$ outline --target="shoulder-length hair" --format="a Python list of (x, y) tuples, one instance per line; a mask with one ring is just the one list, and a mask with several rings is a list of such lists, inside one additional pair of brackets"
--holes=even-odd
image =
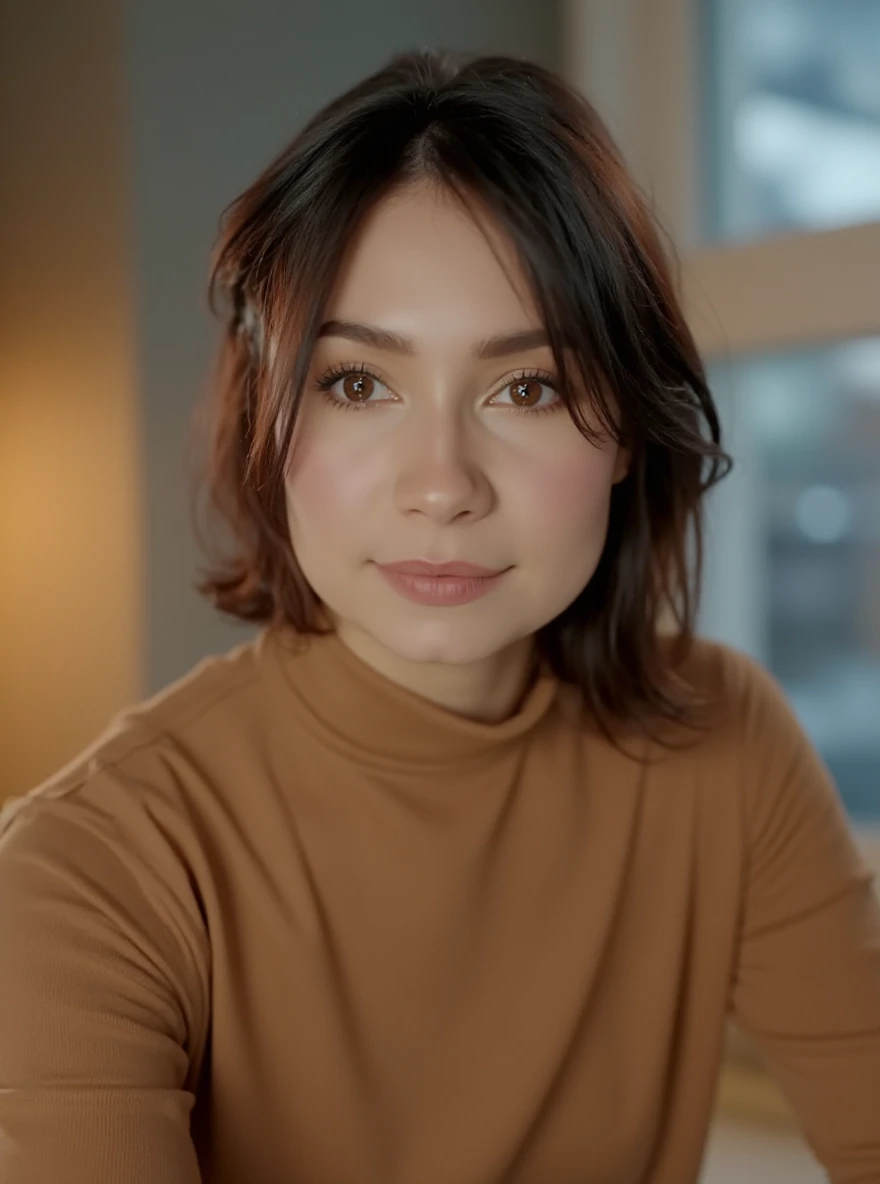
[[(417, 181), (438, 184), (457, 198), (488, 210), (513, 243), (545, 325), (569, 411), (586, 436), (593, 430), (576, 390), (585, 391), (602, 425), (631, 451), (628, 475), (613, 489), (607, 539), (597, 570), (576, 600), (537, 634), (540, 655), (560, 679), (581, 689), (587, 707), (606, 732), (615, 721), (693, 719), (693, 704), (675, 668), (693, 639), (701, 573), (703, 495), (730, 468), (703, 365), (680, 308), (658, 227), (598, 114), (575, 90), (537, 64), (502, 56), (467, 58), (426, 52), (402, 54), (323, 109), (225, 213), (210, 283), (211, 306), (223, 323), (224, 337), (209, 409), (209, 438), (202, 507), (223, 526), (227, 547), (215, 553), (198, 589), (222, 611), (247, 621), (289, 626), (299, 633), (321, 632), (320, 603), (297, 564), (287, 529), (283, 479), (297, 411), (329, 292), (351, 235), (373, 204), (395, 187)], [(581, 382), (566, 384), (568, 356)]]

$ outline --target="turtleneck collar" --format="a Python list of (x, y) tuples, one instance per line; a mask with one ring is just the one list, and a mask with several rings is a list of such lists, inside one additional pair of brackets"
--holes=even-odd
[(496, 723), (471, 720), (435, 704), (385, 677), (359, 658), (334, 634), (301, 636), (288, 629), (266, 629), (258, 642), (261, 655), (283, 687), (281, 694), (293, 694), (315, 730), (323, 735), (328, 745), (354, 759), (382, 768), (442, 768), (487, 761), (503, 755), (539, 726), (556, 698), (558, 682), (548, 670), (540, 669), (526, 691), (513, 715)]

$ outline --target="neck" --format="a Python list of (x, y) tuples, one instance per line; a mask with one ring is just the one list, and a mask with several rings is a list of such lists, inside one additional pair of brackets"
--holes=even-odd
[(535, 648), (533, 636), (524, 638), (501, 651), (474, 663), (417, 662), (402, 658), (387, 649), (366, 633), (338, 623), (335, 628), (341, 642), (362, 661), (390, 680), (440, 707), (471, 720), (491, 723), (504, 721), (515, 713), (530, 683), (534, 670)]

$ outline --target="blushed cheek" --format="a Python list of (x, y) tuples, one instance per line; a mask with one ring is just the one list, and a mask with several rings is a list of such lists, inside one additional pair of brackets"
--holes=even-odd
[(374, 460), (349, 454), (341, 448), (322, 449), (311, 445), (306, 437), (294, 450), (286, 479), (287, 501), (292, 534), (308, 535), (331, 530), (338, 536), (347, 530), (356, 533), (378, 476), (378, 467)]
[(527, 481), (521, 471), (517, 483), (520, 520), (532, 522), (538, 538), (546, 545), (563, 548), (595, 538), (597, 542), (604, 539), (613, 480), (616, 452), (612, 447), (601, 450), (584, 441), (585, 446), (561, 450), (530, 468)]

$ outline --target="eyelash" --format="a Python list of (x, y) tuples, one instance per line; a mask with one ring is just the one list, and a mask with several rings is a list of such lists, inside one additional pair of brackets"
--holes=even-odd
[[(340, 379), (353, 374), (366, 376), (386, 386), (381, 378), (365, 365), (347, 363), (329, 369), (316, 380), (316, 385), (327, 402), (337, 409), (358, 412), (370, 409), (370, 403), (355, 403), (334, 398), (330, 393), (330, 389)], [(518, 382), (537, 381), (559, 394), (555, 378), (546, 372), (535, 370), (524, 370), (512, 375), (500, 389), (501, 391)], [(513, 405), (505, 405), (505, 409), (516, 413), (534, 416), (556, 411), (562, 408), (565, 404), (560, 400), (545, 407), (530, 408)]]

